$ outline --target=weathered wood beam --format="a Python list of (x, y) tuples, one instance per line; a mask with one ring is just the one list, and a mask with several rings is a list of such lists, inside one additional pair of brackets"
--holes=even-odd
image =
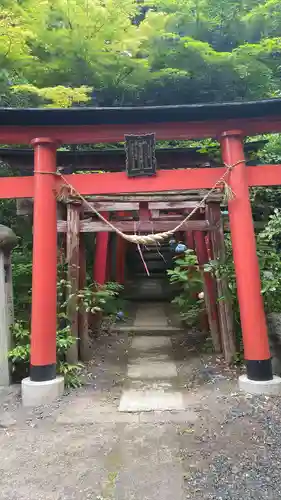
[[(174, 220), (179, 221), (183, 220), (185, 216), (187, 216), (194, 209), (186, 209), (182, 215), (182, 210), (178, 213), (172, 214), (168, 214), (162, 213), (158, 210), (151, 210), (151, 220), (168, 221)], [(197, 216), (203, 214), (204, 214), (204, 209), (198, 209), (195, 213), (191, 215), (191, 219), (193, 220), (200, 217)]]
[[(89, 202), (105, 202), (109, 201), (114, 202), (136, 202), (161, 203), (188, 202), (192, 206), (200, 200), (206, 195), (207, 191), (206, 189), (189, 189), (167, 190), (163, 191), (157, 190), (150, 192), (138, 192), (137, 188), (135, 193), (130, 192), (126, 193), (122, 192), (113, 194), (95, 195), (90, 195), (86, 197)], [(216, 201), (221, 201), (223, 198), (223, 194), (220, 189), (210, 194), (209, 200)], [(154, 208), (160, 208), (159, 206)], [(168, 208), (174, 208), (173, 206)]]
[[(139, 203), (142, 201), (148, 201), (149, 210), (170, 210), (193, 209), (202, 198), (199, 194), (197, 196), (198, 200), (193, 200), (189, 199), (184, 201), (178, 201), (174, 200), (175, 196), (171, 196), (171, 201), (149, 201), (150, 196), (142, 196), (148, 200), (140, 199), (137, 201), (106, 201), (88, 202), (92, 207), (100, 212), (105, 211), (109, 212), (122, 211), (139, 211)], [(23, 199), (17, 199), (17, 215), (31, 215), (33, 212), (33, 199), (29, 198), (25, 198)], [(92, 211), (88, 204), (84, 203), (83, 206), (84, 213), (89, 213)], [(214, 199), (217, 200), (218, 196), (217, 194)], [(162, 198), (166, 198), (164, 194)], [(196, 195), (191, 195), (189, 196), (193, 197)], [(203, 207), (206, 206), (204, 202)], [(59, 207), (62, 204), (58, 204)]]
[[(153, 202), (149, 202), (149, 206), (148, 204), (150, 210), (171, 210), (188, 209), (192, 209), (196, 207), (198, 203), (199, 202), (195, 200), (177, 201), (179, 202), (175, 201), (170, 200), (172, 201)], [(201, 206), (205, 208), (205, 203)]]
[[(149, 221), (139, 223), (139, 221), (114, 221), (113, 223), (116, 228), (126, 233), (133, 233), (136, 231), (145, 233), (158, 232), (164, 232), (173, 229), (179, 221), (166, 221), (153, 221), (153, 223)], [(101, 221), (96, 221), (80, 220), (80, 232), (86, 233), (89, 232), (112, 232), (111, 227)], [(203, 221), (189, 221), (184, 224), (182, 228), (183, 231), (188, 230), (211, 231), (215, 226), (210, 226), (207, 221), (201, 220)], [(58, 220), (57, 227), (58, 232), (67, 232), (68, 223), (65, 221)]]
[[(93, 349), (93, 345), (89, 335), (88, 314), (84, 305), (80, 302), (79, 306), (78, 319), (79, 343), (79, 357), (81, 361), (86, 362), (90, 360), (92, 356)], [(80, 234), (79, 249), (79, 289), (81, 290), (86, 287), (86, 251), (85, 247), (84, 234)]]
[[(198, 203), (202, 199), (198, 194), (198, 200), (174, 201), (163, 201), (161, 202), (157, 201), (141, 200), (128, 202), (116, 201), (90, 202), (91, 207), (99, 211), (106, 211), (110, 212), (119, 211), (138, 211), (140, 202), (148, 201), (148, 210), (174, 210), (189, 209), (191, 210), (196, 207)], [(92, 211), (88, 204), (84, 204), (84, 212), (88, 213)], [(205, 203), (201, 206), (205, 208)], [(217, 200), (217, 197), (214, 198)]]

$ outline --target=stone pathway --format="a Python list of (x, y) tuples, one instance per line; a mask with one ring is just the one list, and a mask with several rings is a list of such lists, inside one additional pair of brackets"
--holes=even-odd
[[(177, 388), (177, 378), (178, 374), (176, 364), (174, 360), (171, 338), (170, 336), (162, 336), (144, 335), (142, 336), (135, 336), (132, 340), (128, 355), (128, 366), (127, 375), (128, 381), (122, 394), (119, 407), (119, 411), (124, 412), (159, 411), (184, 410), (184, 402), (182, 393)], [(151, 326), (160, 331), (168, 327), (168, 319), (162, 304), (152, 303), (146, 303), (140, 305), (136, 313), (135, 321), (133, 327), (149, 330)]]
[[(198, 343), (198, 332), (186, 334), (147, 336), (128, 338), (127, 334), (117, 332), (96, 339), (94, 358), (88, 365), (89, 378), (86, 386), (70, 391), (52, 405), (28, 410), (21, 407), (17, 387), (0, 390), (0, 446), (1, 500), (242, 500), (277, 500), (281, 498), (280, 476), (281, 472), (280, 450), (281, 446), (280, 408), (281, 398), (253, 397), (237, 391), (237, 373), (227, 368), (217, 355), (208, 354)], [(151, 379), (128, 379), (128, 353), (130, 367), (136, 358), (153, 356), (156, 352), (162, 361), (176, 363), (177, 377), (162, 378), (163, 392), (167, 383), (175, 383), (177, 389), (184, 397), (184, 410), (123, 412), (117, 410), (126, 384), (148, 384), (151, 395)]]

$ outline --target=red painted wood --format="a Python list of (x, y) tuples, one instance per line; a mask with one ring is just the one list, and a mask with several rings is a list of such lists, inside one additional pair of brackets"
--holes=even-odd
[(111, 238), (109, 234), (108, 239), (107, 251), (106, 268), (106, 277), (105, 282), (110, 282), (111, 280), (112, 268), (111, 270), (112, 265), (111, 264), (112, 262), (110, 257), (111, 251)]
[(48, 135), (53, 140), (66, 144), (101, 143), (119, 142), (124, 140), (124, 135), (129, 134), (133, 134), (140, 135), (150, 133), (155, 133), (157, 140), (176, 140), (199, 139), (212, 137), (215, 138), (221, 135), (225, 130), (236, 129), (242, 130), (245, 135), (252, 135), (266, 133), (281, 132), (281, 120), (269, 116), (269, 117), (246, 119), (236, 119), (216, 121), (189, 122), (131, 124), (114, 125), (110, 124), (104, 125), (82, 126), (66, 126), (62, 127), (56, 126), (20, 127), (0, 127), (0, 142), (3, 144), (28, 144), (36, 137)]
[[(269, 359), (270, 355), (264, 309), (261, 293), (261, 286), (253, 222), (247, 182), (247, 170), (244, 163), (240, 163), (233, 170), (230, 176), (230, 184), (235, 194), (235, 199), (229, 202), (229, 216), (234, 260), (243, 337), (245, 359), (250, 360), (262, 360)], [(223, 160), (228, 164), (232, 164), (244, 158), (242, 137), (235, 131), (224, 134), (221, 140), (222, 154)], [(280, 171), (281, 175), (281, 168), (277, 167), (276, 172)]]
[[(107, 257), (109, 237), (109, 232), (101, 232), (96, 234), (96, 240), (94, 260), (93, 278), (96, 283), (102, 285), (106, 282), (107, 276)], [(104, 217), (108, 218), (108, 213), (101, 213)]]
[[(210, 169), (182, 170), (159, 171), (156, 177), (142, 178), (128, 178), (125, 172), (116, 173), (96, 174), (82, 174), (67, 176), (68, 181), (82, 194), (91, 194), (102, 195), (120, 193), (133, 193), (142, 192), (146, 193), (176, 190), (191, 190), (203, 188), (211, 188), (225, 172), (225, 168), (211, 168)], [(265, 166), (247, 167), (247, 174), (249, 185), (253, 186), (262, 185), (277, 185), (281, 184), (281, 166), (272, 165), (270, 166)]]
[(34, 144), (35, 154), (35, 172), (34, 181), (34, 205), (33, 228), (33, 259), (32, 282), (32, 310), (31, 333), (31, 365), (36, 366), (42, 366), (56, 363), (56, 340), (57, 318), (56, 302), (57, 294), (57, 226), (56, 199), (53, 191), (55, 180), (54, 175), (43, 175), (38, 172), (56, 172), (56, 148), (52, 140), (39, 139)]
[[(125, 172), (98, 174), (88, 174), (66, 175), (66, 179), (83, 195), (106, 195), (126, 193), (134, 193), (142, 192), (147, 193), (176, 190), (189, 190), (211, 188), (215, 183), (225, 172), (224, 168), (173, 170), (159, 171), (155, 177), (143, 178), (128, 178)], [(34, 182), (33, 177), (23, 177), (7, 178), (0, 178), (0, 199), (15, 198), (32, 198), (34, 195)], [(281, 165), (265, 165), (261, 166), (248, 166), (246, 169), (246, 176), (249, 186), (262, 186), (281, 185)], [(61, 182), (56, 178), (56, 184), (58, 188)]]
[(117, 234), (116, 251), (116, 279), (117, 283), (122, 284), (124, 284), (125, 278), (125, 268), (126, 246), (126, 242), (123, 238), (118, 235)]
[(171, 190), (196, 189), (199, 187), (211, 187), (220, 177), (223, 173), (225, 169), (211, 169), (208, 172), (199, 170), (186, 170), (160, 171), (155, 177), (133, 178), (128, 178), (126, 174), (122, 172), (114, 174), (109, 173), (92, 175), (94, 174), (74, 175), (69, 180), (78, 191), (84, 194), (97, 194), (132, 193), (143, 192), (147, 193), (152, 192), (167, 191)]
[(34, 198), (34, 177), (0, 177), (0, 199), (17, 198)]
[[(219, 336), (219, 327), (217, 307), (217, 298), (215, 282), (211, 274), (212, 273), (204, 272), (203, 276), (205, 285), (204, 287), (204, 291), (208, 296), (208, 301), (206, 302), (208, 314), (207, 319), (209, 325), (213, 340), (215, 349), (219, 353), (221, 349), (221, 344)], [(204, 264), (209, 262), (207, 247), (205, 239), (205, 233), (198, 231), (194, 231), (194, 238), (196, 253), (199, 265), (202, 270), (204, 269)]]
[(263, 165), (261, 166), (253, 166), (251, 167), (247, 166), (246, 171), (246, 176), (247, 182), (249, 186), (266, 186), (281, 185), (281, 165)]
[(148, 207), (148, 202), (140, 202), (139, 207), (139, 220), (142, 222), (149, 221), (150, 219), (151, 213)]
[(188, 249), (194, 249), (195, 247), (194, 239), (194, 235), (192, 231), (187, 231), (185, 234), (185, 239)]
[[(79, 174), (70, 176), (66, 176), (69, 182), (82, 194), (91, 194), (102, 195), (120, 193), (133, 193), (142, 192), (147, 193), (163, 191), (211, 188), (225, 172), (225, 168), (211, 168), (209, 169), (181, 170), (173, 170), (161, 171), (154, 177), (134, 178), (136, 179), (128, 178), (125, 172), (98, 174)], [(259, 166), (247, 167), (247, 179), (250, 186), (269, 185), (281, 185), (281, 165), (267, 165)], [(1, 196), (1, 187), (0, 189), (0, 198)]]

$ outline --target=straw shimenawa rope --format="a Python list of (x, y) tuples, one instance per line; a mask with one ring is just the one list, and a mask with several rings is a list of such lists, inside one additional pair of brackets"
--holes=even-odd
[(212, 193), (216, 190), (219, 185), (223, 184), (224, 187), (225, 201), (229, 201), (235, 197), (235, 194), (227, 183), (225, 179), (234, 167), (241, 163), (244, 163), (244, 160), (240, 160), (232, 165), (225, 164), (226, 170), (223, 175), (219, 178), (213, 186), (191, 212), (174, 228), (168, 231), (164, 232), (147, 235), (132, 235), (126, 234), (117, 228), (91, 205), (85, 197), (76, 190), (61, 172), (40, 172), (36, 171), (33, 173), (46, 174), (52, 174), (61, 178), (64, 184), (57, 196), (58, 201), (63, 201), (69, 194), (73, 197), (80, 198), (86, 206), (117, 234), (126, 240), (137, 245), (140, 244), (148, 245), (157, 242), (161, 242), (181, 229), (181, 228), (204, 203)]

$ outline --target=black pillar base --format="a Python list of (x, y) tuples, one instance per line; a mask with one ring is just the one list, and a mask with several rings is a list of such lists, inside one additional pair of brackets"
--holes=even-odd
[(55, 364), (43, 365), (30, 365), (30, 380), (36, 382), (41, 382), (53, 380), (56, 378), (56, 364), (54, 363)]
[(266, 381), (271, 380), (273, 379), (272, 366), (271, 359), (268, 359), (264, 360), (247, 360), (245, 361), (248, 379), (255, 381)]

